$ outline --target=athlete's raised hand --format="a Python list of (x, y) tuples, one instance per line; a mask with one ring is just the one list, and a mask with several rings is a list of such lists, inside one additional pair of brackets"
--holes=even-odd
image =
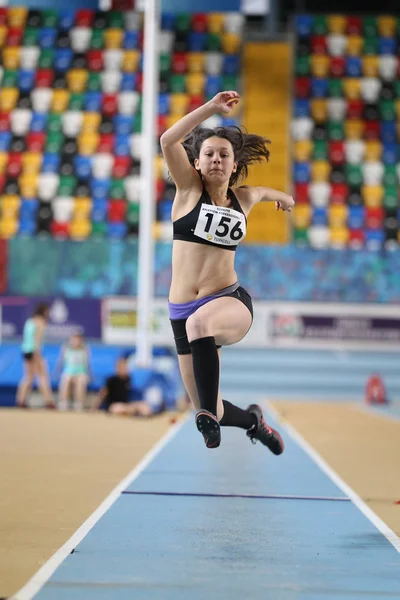
[(232, 111), (233, 107), (238, 103), (240, 98), (239, 94), (235, 91), (225, 91), (219, 93), (211, 100), (211, 104), (215, 107), (216, 111), (223, 114), (227, 114)]

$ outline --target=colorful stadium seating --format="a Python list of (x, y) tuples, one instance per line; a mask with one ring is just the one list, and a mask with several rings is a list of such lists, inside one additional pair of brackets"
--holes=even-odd
[[(0, 50), (2, 57), (0, 100), (0, 237), (31, 236), (38, 233), (79, 240), (92, 236), (117, 238), (137, 234), (139, 224), (141, 139), (143, 15), (133, 12), (80, 10), (76, 11), (41, 10), (11, 7), (0, 9)], [(189, 110), (193, 110), (222, 89), (239, 88), (241, 35), (244, 17), (237, 13), (185, 14), (163, 14), (160, 38), (160, 75), (158, 135)], [(155, 231), (166, 240), (171, 238), (170, 216), (173, 187), (159, 157), (154, 168), (157, 175), (157, 218), (160, 222)], [(229, 121), (218, 116), (211, 122), (216, 125)], [(228, 123), (237, 123), (235, 115)]]
[(348, 246), (356, 248), (364, 246), (375, 249), (395, 247), (400, 241), (399, 228), (399, 133), (400, 97), (398, 43), (399, 20), (390, 16), (374, 17), (335, 15), (299, 15), (296, 19), (296, 55), (294, 69), (294, 97), (292, 130), (293, 146), (293, 170), (294, 192), (297, 202), (294, 218), (294, 241), (318, 247), (331, 246), (337, 248)]

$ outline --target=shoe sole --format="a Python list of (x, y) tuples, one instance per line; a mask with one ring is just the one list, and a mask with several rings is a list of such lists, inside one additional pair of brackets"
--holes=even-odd
[(199, 432), (203, 435), (206, 447), (211, 449), (219, 447), (221, 441), (220, 430), (220, 426), (218, 422), (214, 416), (210, 413), (206, 412), (199, 412), (196, 416), (196, 425)]

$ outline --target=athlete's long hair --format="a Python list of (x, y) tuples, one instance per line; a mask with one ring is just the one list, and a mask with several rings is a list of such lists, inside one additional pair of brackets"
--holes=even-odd
[(194, 161), (199, 158), (200, 150), (202, 145), (205, 140), (211, 137), (217, 137), (228, 140), (231, 144), (234, 152), (234, 159), (237, 164), (237, 170), (231, 176), (229, 182), (229, 187), (244, 180), (248, 175), (248, 166), (254, 163), (260, 162), (264, 160), (268, 161), (270, 153), (267, 146), (270, 144), (270, 140), (254, 134), (249, 134), (242, 128), (234, 126), (210, 128), (206, 128), (198, 126), (189, 134), (185, 137), (182, 143), (191, 164), (194, 166)]

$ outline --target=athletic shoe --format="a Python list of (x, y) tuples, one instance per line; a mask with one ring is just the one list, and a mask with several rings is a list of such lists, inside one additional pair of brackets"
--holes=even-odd
[(268, 447), (275, 455), (280, 455), (284, 450), (284, 443), (279, 433), (275, 430), (266, 424), (260, 406), (253, 404), (248, 407), (247, 411), (256, 416), (257, 424), (245, 432), (254, 444), (258, 440), (264, 445)]
[(202, 434), (204, 438), (207, 448), (215, 448), (219, 446), (221, 441), (220, 425), (217, 417), (210, 412), (206, 410), (200, 410), (196, 415), (196, 424), (197, 428)]

